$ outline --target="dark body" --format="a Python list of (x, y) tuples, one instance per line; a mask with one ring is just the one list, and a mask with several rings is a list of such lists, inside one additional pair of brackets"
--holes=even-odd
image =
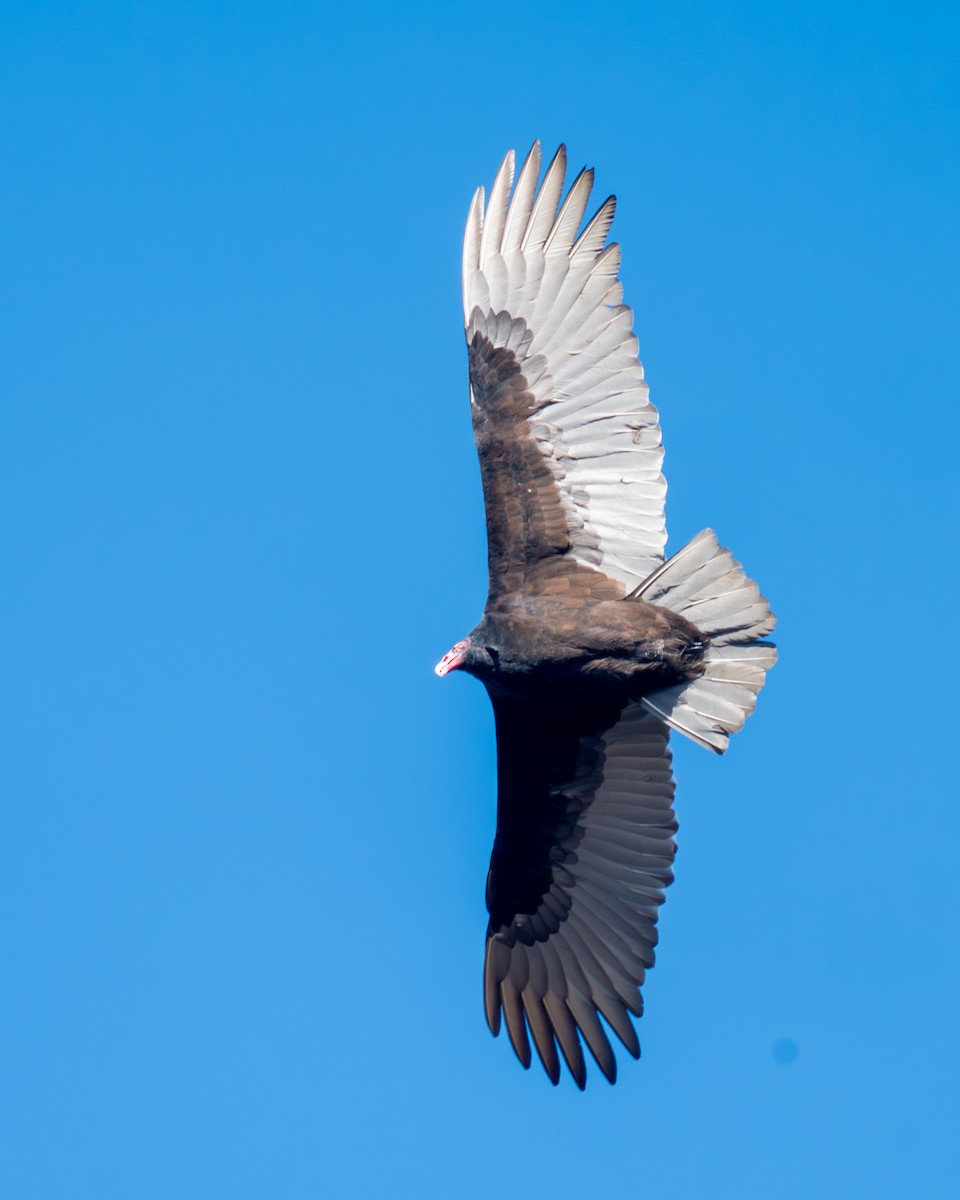
[(699, 630), (682, 616), (638, 599), (579, 601), (573, 603), (558, 596), (517, 597), (502, 601), (489, 609), (469, 636), (470, 646), (461, 667), (483, 681), (492, 697), (537, 700), (554, 697), (560, 687), (568, 701), (576, 697), (618, 699), (621, 704), (699, 674), (706, 640)]

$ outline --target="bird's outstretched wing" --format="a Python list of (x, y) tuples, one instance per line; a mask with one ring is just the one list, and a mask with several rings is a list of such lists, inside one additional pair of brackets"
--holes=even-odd
[(477, 190), (468, 216), (463, 255), (463, 300), (470, 361), (471, 400), (484, 488), (489, 543), (491, 596), (515, 590), (561, 555), (598, 570), (630, 591), (662, 561), (665, 533), (661, 438), (657, 411), (649, 402), (629, 307), (622, 303), (619, 245), (606, 243), (616, 199), (607, 199), (578, 235), (593, 182), (593, 170), (581, 171), (560, 204), (567, 156), (561, 145), (537, 190), (541, 159), (540, 144), (535, 142), (512, 189), (515, 156), (511, 150), (499, 169), (485, 211), (483, 188)]
[(524, 1066), (531, 1065), (531, 1039), (552, 1082), (560, 1080), (559, 1049), (580, 1089), (585, 1085), (586, 1073), (581, 1036), (609, 1082), (617, 1078), (614, 1054), (598, 1015), (603, 1016), (634, 1058), (640, 1049), (629, 1014), (642, 1014), (640, 986), (654, 959), (657, 912), (672, 877), (676, 824), (672, 807), (674, 792), (667, 728), (637, 704), (530, 704), (495, 697), (499, 787), (497, 830), (487, 883), (488, 927), (484, 980), (486, 1017), (493, 1033), (499, 1033), (502, 1013), (512, 1045)]

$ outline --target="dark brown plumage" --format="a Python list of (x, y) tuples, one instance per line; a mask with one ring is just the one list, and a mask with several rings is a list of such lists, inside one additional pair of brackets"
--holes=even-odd
[(600, 1015), (634, 1057), (640, 1050), (630, 1016), (643, 1012), (639, 988), (654, 959), (657, 910), (672, 876), (675, 822), (668, 726), (720, 752), (751, 710), (776, 651), (759, 639), (774, 626), (768, 605), (709, 531), (664, 563), (663, 485), (658, 417), (650, 404), (616, 275), (620, 254), (605, 242), (614, 204), (608, 200), (575, 242), (592, 176), (581, 172), (557, 213), (565, 154), (558, 152), (538, 191), (539, 145), (534, 146), (511, 195), (512, 153), (500, 169), (484, 220), (482, 189), (471, 208), (464, 248), (464, 296), (473, 422), (482, 478), (488, 537), (489, 595), (481, 622), (437, 664), (438, 675), (461, 669), (482, 680), (494, 704), (498, 756), (498, 819), (487, 884), (488, 928), (484, 988), (487, 1020), (496, 1034), (503, 1020), (518, 1057), (529, 1066), (532, 1041), (551, 1080), (558, 1082), (562, 1056), (580, 1088), (587, 1079), (581, 1037), (611, 1083), (617, 1067)]

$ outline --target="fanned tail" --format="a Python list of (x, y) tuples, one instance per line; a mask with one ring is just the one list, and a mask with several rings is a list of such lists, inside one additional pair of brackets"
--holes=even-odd
[(760, 591), (728, 550), (720, 546), (712, 530), (703, 531), (652, 573), (632, 595), (680, 614), (702, 631), (708, 641), (701, 677), (653, 693), (641, 700), (648, 710), (696, 742), (722, 754), (726, 750), (730, 735), (738, 731), (754, 708), (767, 671), (777, 660), (776, 646), (759, 640), (772, 631), (777, 621)]

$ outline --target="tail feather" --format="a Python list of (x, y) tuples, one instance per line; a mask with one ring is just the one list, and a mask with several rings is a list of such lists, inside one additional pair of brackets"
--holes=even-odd
[(726, 549), (720, 547), (713, 532), (706, 529), (648, 577), (632, 595), (683, 615), (701, 630), (708, 642), (702, 676), (648, 695), (642, 701), (648, 710), (693, 740), (722, 754), (726, 750), (731, 734), (738, 731), (753, 710), (768, 669), (777, 661), (776, 647), (758, 640), (774, 629), (776, 619), (756, 584), (745, 576), (741, 566)]

